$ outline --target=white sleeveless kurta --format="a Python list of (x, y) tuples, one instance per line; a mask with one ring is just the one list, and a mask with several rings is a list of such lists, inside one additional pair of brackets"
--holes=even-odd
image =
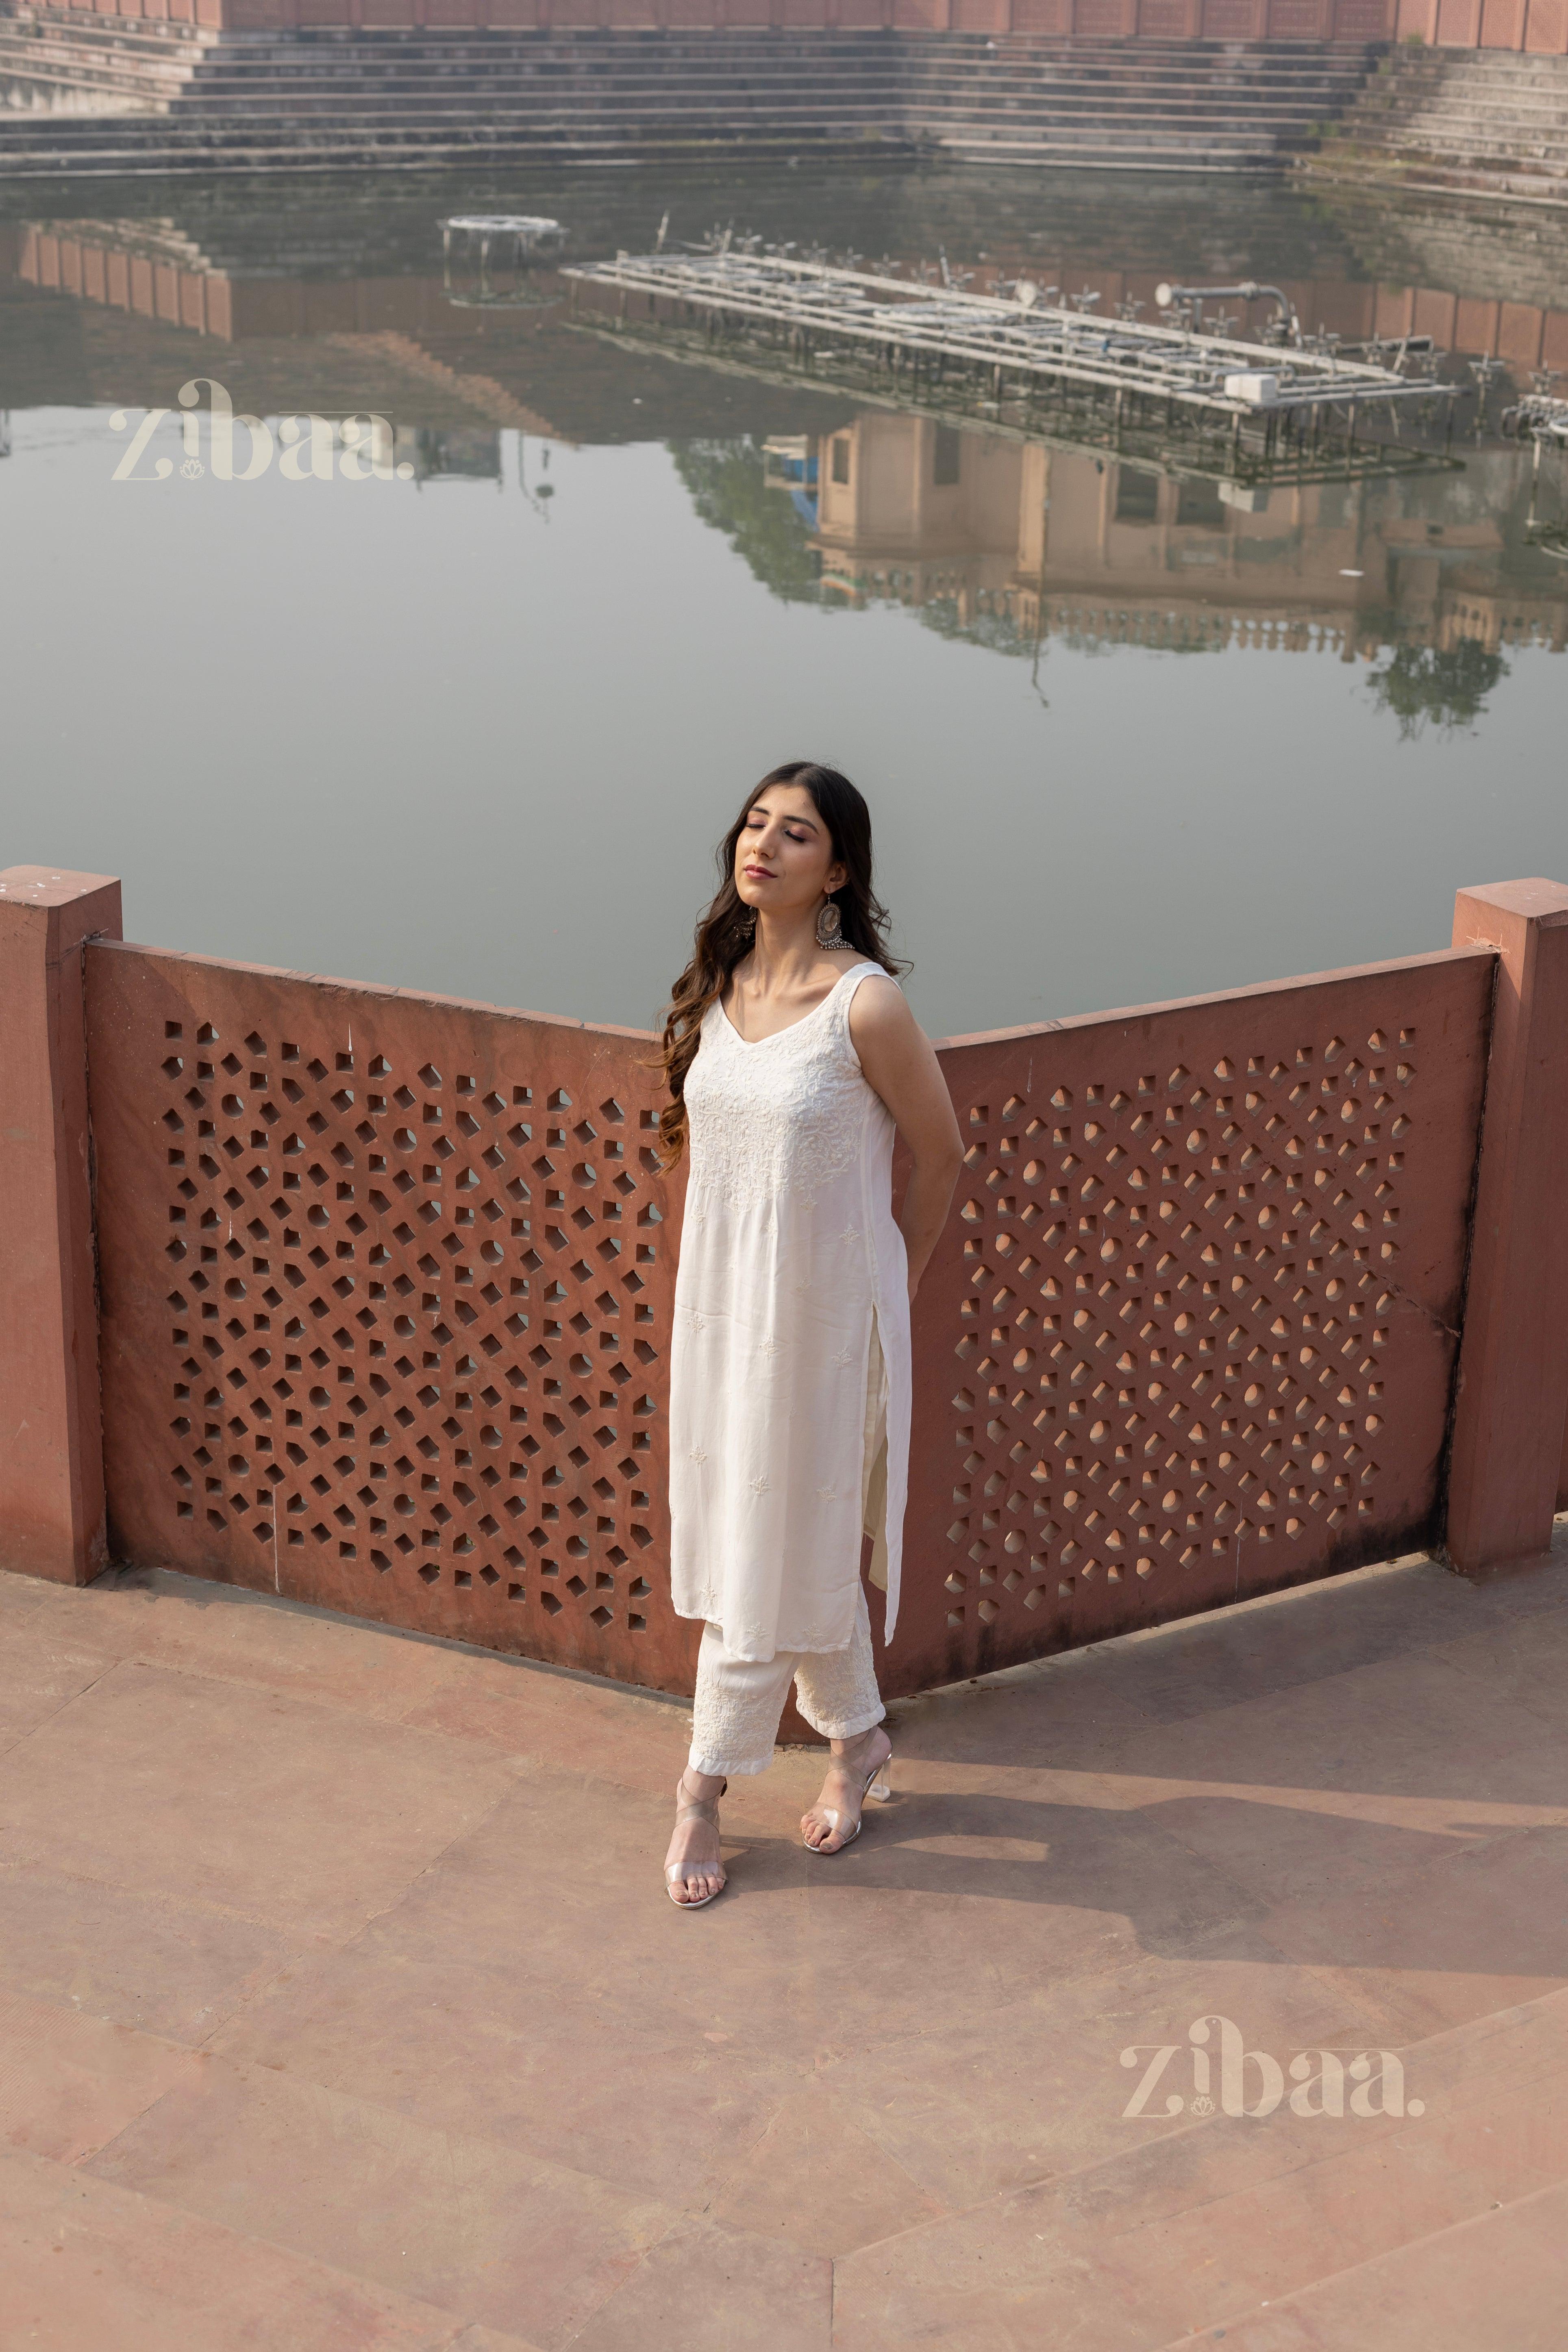
[(672, 1599), (677, 1613), (719, 1623), (729, 1655), (766, 1662), (777, 1652), (825, 1652), (847, 1646), (856, 1620), (864, 1507), (885, 1419), (885, 1634), (890, 1642), (897, 1616), (910, 1418), (910, 1351), (906, 1252), (891, 1212), (892, 1118), (864, 1076), (848, 1033), (854, 991), (881, 968), (867, 961), (848, 970), (813, 1013), (775, 1035), (747, 1043), (717, 1003), (708, 1011), (685, 1085), (690, 1164), (677, 1282), (669, 1404)]

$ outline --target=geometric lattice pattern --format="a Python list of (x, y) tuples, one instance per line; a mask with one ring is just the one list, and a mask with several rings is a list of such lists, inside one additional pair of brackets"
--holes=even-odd
[[(100, 1257), (105, 1452), (112, 1552), (669, 1690), (689, 1688), (699, 1630), (669, 1605), (667, 1401), (679, 1187), (656, 1166), (658, 1080), (647, 1036), (100, 942), (88, 950), (88, 1056)], [(890, 1696), (1375, 1559), (1427, 1539), (1439, 1494), (1490, 1005), (1491, 953), (1469, 950), (1197, 1002), (945, 1044), (940, 1053), (967, 1147), (954, 1208), (917, 1296), (910, 1504), (899, 1633), (878, 1669)]]
[(1222, 1055), (1207, 1067), (1169, 1066), (960, 1108), (968, 1144), (957, 1200), (968, 1284), (959, 1312), (947, 1624), (992, 1623), (1011, 1608), (1056, 1610), (1129, 1579), (1175, 1588), (1184, 1575), (1373, 1516), (1385, 1404), (1382, 1361), (1395, 1299), (1401, 1178), (1415, 1071), (1413, 1027), (1301, 1044), (1281, 1055)]
[[(449, 1009), (336, 992), (315, 982), (270, 982), (264, 1003), (223, 969), (209, 990), (184, 966), (190, 1002), (157, 1004), (157, 1104), (140, 1131), (156, 1138), (163, 1286), (128, 1378), (110, 1381), (117, 1460), (147, 1455), (116, 1486), (141, 1480), (141, 1555), (216, 1557), (236, 1578), (385, 1618), (632, 1676), (656, 1603), (668, 1631), (662, 1392), (667, 1350), (664, 1187), (655, 1167), (651, 1081), (631, 1055), (573, 1027), (490, 1016), (467, 1024)], [(106, 1290), (112, 1329), (118, 1274), (138, 1237), (110, 1214)], [(110, 970), (124, 976), (135, 952), (110, 949)], [(105, 1203), (137, 1188), (103, 1184)]]
[[(530, 1087), (479, 1094), (472, 1076), (425, 1066), (402, 1072), (379, 1053), (358, 1068), (352, 1047), (323, 1055), (254, 1033), (231, 1045), (209, 1024), (165, 1023), (170, 1181), (170, 1343), (178, 1512), (216, 1530), (242, 1525), (262, 1547), (324, 1548), (377, 1571), (468, 1590), (476, 1581), (552, 1612), (576, 1602), (599, 1624), (645, 1625), (648, 1434), (651, 1308), (637, 1306), (658, 1242), (639, 1234), (621, 1104), (578, 1105), (558, 1087), (535, 1109)], [(565, 1450), (538, 1468), (546, 1439)]]

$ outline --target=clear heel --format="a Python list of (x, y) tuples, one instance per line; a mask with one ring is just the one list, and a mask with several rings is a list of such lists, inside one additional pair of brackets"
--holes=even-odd
[[(723, 1892), (728, 1880), (721, 1864), (666, 1864), (667, 1894), (679, 1909), (692, 1910), (705, 1906)], [(712, 1799), (683, 1801), (677, 1809), (677, 1826), (690, 1819), (701, 1819), (718, 1830), (718, 1797)], [(716, 1874), (720, 1883), (710, 1893), (689, 1900), (675, 1890), (688, 1879), (710, 1877)], [(685, 1799), (684, 1772), (677, 1791), (678, 1799)], [(728, 1791), (726, 1780), (718, 1793), (721, 1797)]]
[[(862, 1804), (867, 1797), (881, 1803), (889, 1802), (892, 1793), (888, 1776), (893, 1759), (891, 1751), (888, 1758), (868, 1771), (864, 1784)], [(830, 1857), (844, 1851), (860, 1834), (861, 1816), (858, 1814), (853, 1822), (842, 1835), (837, 1847), (816, 1846), (809, 1838), (802, 1838), (807, 1850), (823, 1856)], [(839, 1834), (840, 1817), (836, 1809), (824, 1807), (820, 1811), (821, 1818), (826, 1822), (831, 1833)]]

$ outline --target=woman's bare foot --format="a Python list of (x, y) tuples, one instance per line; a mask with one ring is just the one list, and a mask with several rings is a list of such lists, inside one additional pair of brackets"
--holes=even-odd
[(854, 1739), (831, 1741), (831, 1758), (823, 1790), (816, 1804), (802, 1817), (803, 1838), (816, 1851), (831, 1853), (840, 1850), (857, 1832), (868, 1776), (892, 1756), (891, 1742), (880, 1723)]
[(716, 1802), (728, 1785), (723, 1778), (698, 1773), (688, 1769), (677, 1785), (676, 1798), (678, 1810), (711, 1802), (715, 1815), (710, 1821), (697, 1814), (678, 1820), (667, 1855), (666, 1876), (671, 1898), (683, 1908), (708, 1901), (722, 1888), (727, 1879), (721, 1864), (720, 1837), (716, 1821)]

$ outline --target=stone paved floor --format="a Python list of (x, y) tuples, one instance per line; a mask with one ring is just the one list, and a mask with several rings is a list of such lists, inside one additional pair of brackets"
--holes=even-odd
[[(693, 1917), (665, 1901), (659, 1871), (685, 1721), (679, 1706), (176, 1579), (124, 1575), (79, 1593), (0, 1575), (0, 2346), (25, 2352), (1144, 2352), (1222, 2340), (1231, 2352), (1560, 2352), (1568, 2193), (1568, 1541), (1553, 1569), (1477, 1590), (1415, 1560), (899, 1706), (896, 1797), (841, 1863), (806, 1854), (795, 1824), (819, 1776), (810, 1753), (789, 1751), (725, 1808), (732, 1891)], [(1308, 2047), (1402, 2053), (1407, 2114), (1198, 2116), (1188, 2025), (1220, 2013), (1281, 2065)], [(1125, 2045), (1178, 2045), (1141, 2117)]]

